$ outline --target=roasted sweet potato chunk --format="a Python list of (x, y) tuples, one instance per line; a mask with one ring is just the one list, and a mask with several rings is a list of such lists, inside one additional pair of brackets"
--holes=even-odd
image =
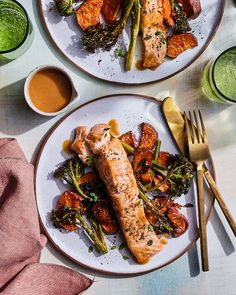
[(117, 17), (117, 15), (119, 11), (121, 6), (122, 0), (103, 0), (103, 4), (102, 9), (103, 14), (106, 21), (106, 22), (111, 23), (115, 21)]
[(93, 172), (89, 172), (87, 173), (82, 176), (81, 177), (79, 180), (79, 184), (81, 185), (88, 184), (92, 185), (92, 186), (97, 184), (99, 180), (98, 177), (97, 173)]
[(166, 26), (173, 27), (175, 23), (174, 22), (173, 10), (172, 9), (171, 0), (162, 0), (163, 12), (163, 16), (164, 22), (168, 25)]
[(182, 5), (185, 12), (188, 18), (194, 19), (198, 17), (201, 12), (201, 5), (200, 0), (177, 0), (178, 3)]
[(100, 21), (100, 14), (103, 3), (103, 0), (87, 0), (82, 4), (76, 12), (77, 21), (81, 28), (84, 30), (88, 29), (91, 26), (96, 26)]
[(133, 132), (131, 131), (129, 131), (123, 134), (119, 137), (120, 141), (129, 145), (134, 148), (136, 147), (137, 143), (136, 137), (135, 136)]
[(149, 124), (144, 122), (141, 127), (142, 128), (141, 137), (139, 145), (139, 148), (152, 149), (153, 149), (155, 145), (158, 138), (158, 134), (156, 130), (154, 129), (152, 125)]
[(155, 175), (153, 180), (154, 180), (155, 187), (156, 186), (158, 186), (158, 190), (164, 193), (168, 193), (170, 189), (170, 183), (167, 181), (169, 180), (163, 181), (164, 178), (163, 177), (159, 175)]
[(158, 164), (164, 167), (168, 167), (168, 166), (170, 162), (171, 157), (170, 153), (166, 152), (161, 152), (163, 151), (159, 152), (158, 158), (157, 161)]
[[(58, 201), (57, 207), (60, 208), (66, 206), (70, 208), (74, 208), (80, 210), (83, 208), (82, 202), (80, 202), (84, 199), (79, 195), (78, 194), (71, 191), (65, 191), (60, 197)], [(77, 229), (77, 226), (72, 224), (64, 224), (63, 227), (67, 230), (69, 231), (73, 231)]]
[(96, 219), (101, 223), (102, 227), (107, 234), (112, 234), (116, 233), (119, 229), (119, 226), (117, 221), (115, 217), (115, 215), (107, 201), (100, 201), (96, 203), (95, 203), (92, 209), (93, 214)]
[(196, 47), (198, 44), (198, 42), (195, 36), (191, 33), (180, 33), (182, 34), (177, 34), (172, 36), (168, 38), (167, 51), (167, 56), (169, 56), (171, 58), (175, 58), (186, 50), (192, 48)]
[(170, 206), (168, 209), (167, 215), (174, 229), (174, 233), (173, 233), (175, 237), (179, 237), (181, 235), (187, 230), (188, 226), (188, 221), (186, 217), (183, 214), (179, 213), (178, 209), (174, 206)]
[(152, 163), (153, 159), (153, 151), (152, 149), (144, 148), (139, 148), (139, 147), (135, 149), (133, 163), (133, 168), (136, 175), (139, 180), (143, 183), (149, 183), (152, 181), (153, 173), (150, 167)]

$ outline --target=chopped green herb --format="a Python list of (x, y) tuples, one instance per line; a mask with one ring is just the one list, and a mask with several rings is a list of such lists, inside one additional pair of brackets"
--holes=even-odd
[(152, 35), (148, 35), (148, 33), (144, 38), (144, 40), (148, 40), (152, 38)]
[(93, 202), (97, 202), (99, 198), (95, 193), (90, 193), (90, 201)]
[(148, 225), (148, 231), (153, 231), (153, 226), (152, 225)]
[(125, 260), (128, 260), (130, 258), (127, 256), (123, 255), (123, 257), (121, 257)]
[(116, 249), (116, 246), (115, 245), (110, 248), (112, 250)]
[(118, 250), (119, 248), (119, 251), (123, 250), (125, 247), (125, 243), (122, 243), (120, 244)]
[(116, 48), (115, 51), (115, 56), (118, 57), (126, 57), (127, 53), (128, 52), (124, 49), (120, 48)]
[(86, 156), (86, 164), (90, 167), (94, 168), (95, 167), (94, 158), (91, 156)]
[(153, 244), (153, 240), (149, 240), (147, 243), (148, 246), (151, 246)]
[(89, 253), (93, 252), (93, 246), (89, 246), (88, 251)]
[(157, 30), (155, 33), (156, 36), (157, 34), (157, 36), (162, 34), (161, 31)]

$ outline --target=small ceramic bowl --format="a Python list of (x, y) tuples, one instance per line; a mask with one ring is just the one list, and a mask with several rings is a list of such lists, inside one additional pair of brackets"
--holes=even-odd
[[(40, 115), (49, 116), (55, 116), (63, 113), (67, 111), (74, 103), (78, 101), (79, 97), (79, 95), (76, 89), (75, 88), (73, 80), (71, 78), (68, 73), (64, 69), (57, 66), (51, 65), (43, 65), (36, 68), (32, 71), (30, 73), (26, 79), (25, 81), (24, 88), (24, 93), (25, 99), (30, 108)], [(61, 72), (66, 75), (71, 83), (72, 90), (72, 94), (69, 102), (65, 107), (60, 110), (56, 112), (46, 112), (42, 111), (35, 106), (32, 102), (29, 93), (29, 86), (30, 82), (35, 74), (46, 69), (54, 69)]]

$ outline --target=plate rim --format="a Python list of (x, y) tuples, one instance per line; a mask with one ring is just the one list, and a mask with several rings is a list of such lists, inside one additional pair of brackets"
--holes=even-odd
[(202, 55), (209, 45), (213, 39), (219, 27), (222, 20), (225, 8), (226, 2), (226, 0), (222, 0), (222, 4), (221, 5), (219, 15), (217, 20), (216, 18), (216, 24), (209, 36), (206, 43), (205, 44), (201, 49), (198, 54), (189, 61), (185, 66), (173, 73), (165, 77), (151, 81), (145, 82), (136, 82), (129, 83), (123, 82), (111, 81), (107, 79), (99, 77), (89, 72), (74, 62), (71, 58), (67, 57), (65, 53), (59, 46), (54, 39), (48, 27), (48, 25), (44, 16), (43, 11), (42, 1), (45, 1), (43, 0), (38, 0), (37, 2), (40, 12), (40, 17), (43, 21), (43, 26), (46, 31), (47, 34), (53, 43), (54, 46), (67, 61), (78, 69), (91, 77), (99, 80), (117, 85), (128, 85), (132, 86), (143, 85), (147, 85), (153, 83), (160, 82), (168, 79), (178, 74), (183, 71), (187, 68), (193, 63)]
[[(117, 94), (113, 94), (97, 97), (82, 104), (66, 114), (55, 123), (49, 130), (46, 134), (42, 144), (40, 146), (36, 159), (34, 167), (34, 184), (35, 198), (40, 224), (42, 227), (44, 232), (49, 240), (56, 249), (61, 253), (72, 261), (79, 265), (91, 270), (95, 271), (99, 273), (108, 274), (114, 275), (118, 277), (123, 275), (128, 276), (135, 276), (144, 274), (149, 273), (162, 268), (172, 263), (177, 260), (181, 257), (194, 246), (199, 237), (199, 235), (186, 247), (185, 247), (181, 253), (166, 263), (160, 266), (151, 268), (150, 270), (140, 271), (134, 271), (133, 273), (127, 272), (116, 272), (105, 270), (87, 265), (79, 261), (71, 256), (63, 250), (60, 247), (52, 238), (48, 232), (41, 218), (38, 206), (36, 190), (36, 179), (38, 167), (43, 150), (49, 139), (53, 133), (68, 117), (79, 109), (92, 103), (101, 100), (109, 98), (113, 99), (118, 96), (120, 97), (125, 96), (135, 97), (139, 99), (144, 99), (155, 103), (161, 106), (162, 101), (161, 99), (146, 95), (131, 93), (121, 93)], [(215, 199), (211, 190), (210, 195), (211, 199), (210, 204), (210, 209), (208, 214), (206, 217), (206, 222), (208, 223), (210, 216), (211, 216)], [(209, 158), (212, 165), (212, 177), (216, 182), (216, 176), (214, 163), (210, 152), (210, 156)], [(161, 114), (165, 123), (164, 115), (161, 107)], [(167, 130), (172, 138), (172, 135), (167, 125)], [(178, 149), (177, 145), (174, 140), (174, 143)]]

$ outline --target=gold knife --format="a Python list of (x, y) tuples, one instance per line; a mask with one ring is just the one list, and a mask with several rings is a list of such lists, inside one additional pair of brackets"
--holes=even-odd
[[(171, 97), (168, 97), (163, 100), (162, 107), (163, 112), (168, 126), (176, 142), (176, 143), (180, 150), (184, 155), (186, 154), (185, 133), (185, 123), (180, 110)], [(205, 177), (215, 196), (234, 234), (236, 237), (236, 223), (225, 202), (215, 182), (205, 164), (203, 166), (203, 172)]]

